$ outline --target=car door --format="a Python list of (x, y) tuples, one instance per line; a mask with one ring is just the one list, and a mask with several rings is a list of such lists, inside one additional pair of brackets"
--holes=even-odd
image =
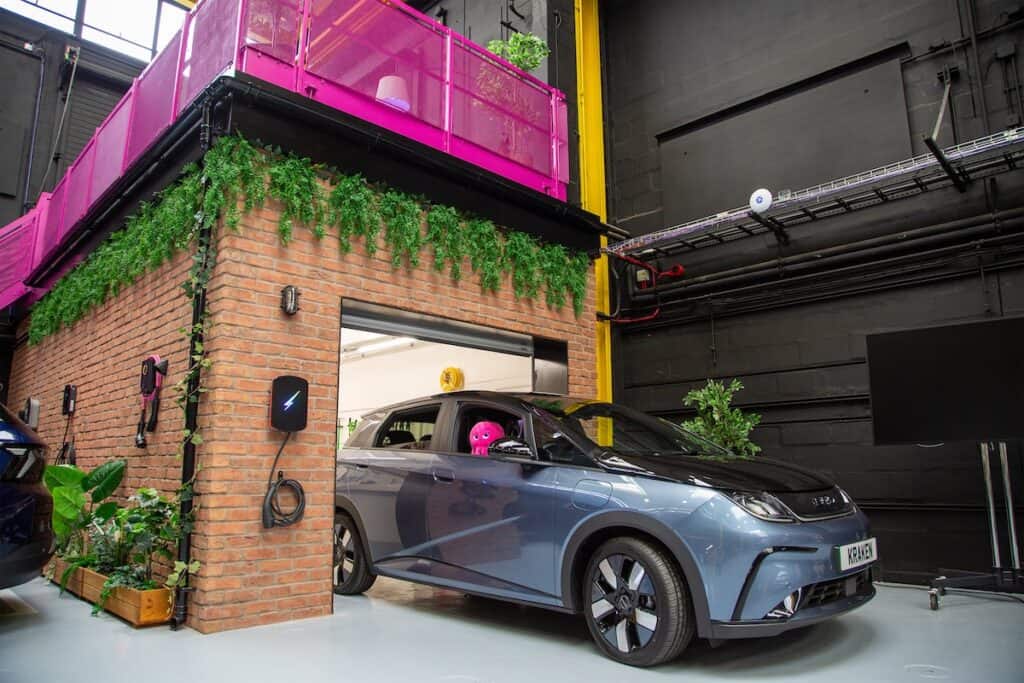
[(525, 412), (485, 401), (457, 400), (452, 407), (452, 428), (435, 460), (434, 483), (427, 494), (425, 519), (428, 544), (420, 552), (449, 568), (451, 577), (467, 587), (525, 600), (557, 604), (554, 565), (555, 550), (550, 538), (554, 509), (554, 471), (545, 464), (521, 453), (515, 457), (470, 455), (466, 433), (487, 416), (506, 422), (505, 436), (516, 430), (524, 448), (529, 442), (529, 420)]
[(350, 499), (361, 517), (369, 552), (374, 563), (384, 563), (410, 549), (420, 545), (426, 540), (425, 513), (426, 494), (434, 482), (434, 455), (430, 448), (433, 432), (441, 422), (444, 402), (436, 400), (398, 407), (383, 421), (367, 447), (342, 450), (337, 463), (349, 470), (344, 478)]

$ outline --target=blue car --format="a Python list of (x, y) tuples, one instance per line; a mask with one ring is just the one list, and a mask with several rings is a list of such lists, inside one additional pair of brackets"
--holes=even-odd
[(53, 499), (41, 481), (45, 466), (46, 447), (34, 431), (0, 403), (0, 589), (18, 585), (39, 576), (42, 568), (49, 561), (54, 549), (54, 536), (51, 525)]
[(582, 613), (597, 646), (612, 659), (634, 666), (653, 666), (677, 657), (695, 636), (714, 640), (769, 636), (832, 618), (865, 604), (875, 595), (870, 573), (878, 551), (865, 516), (843, 490), (817, 473), (767, 458), (742, 458), (671, 423), (619, 405), (547, 395), (459, 391), (395, 405), (365, 416), (338, 457), (335, 528), (334, 592), (348, 596), (366, 591), (380, 575), (571, 613)]

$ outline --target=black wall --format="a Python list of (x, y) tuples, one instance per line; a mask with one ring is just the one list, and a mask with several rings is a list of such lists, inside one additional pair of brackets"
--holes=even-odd
[[(73, 37), (4, 10), (0, 10), (0, 82), (4, 89), (0, 102), (0, 149), (4, 150), (0, 164), (0, 226), (25, 213), (25, 209), (33, 204), (42, 190), (50, 190), (127, 89), (144, 66), (141, 62), (102, 47), (77, 41)], [(57, 131), (71, 75), (64, 58), (67, 46), (81, 46), (81, 54), (63, 131), (58, 142)], [(55, 152), (61, 156), (44, 179), (47, 166)], [(31, 175), (26, 193), (26, 177)]]
[[(662, 269), (679, 262), (687, 268), (687, 284), (662, 290), (660, 315), (648, 322), (615, 325), (615, 396), (621, 401), (672, 418), (685, 417), (681, 397), (710, 377), (738, 377), (748, 386), (737, 402), (764, 416), (753, 437), (768, 455), (829, 472), (863, 505), (879, 538), (884, 576), (893, 580), (924, 581), (942, 567), (984, 569), (991, 563), (977, 444), (955, 443), (874, 447), (864, 337), (875, 332), (1024, 313), (1024, 217), (1024, 173), (1015, 171), (972, 183), (965, 194), (950, 188), (791, 228), (789, 246), (781, 246), (768, 234), (660, 260)], [(794, 190), (926, 152), (921, 137), (933, 127), (943, 89), (936, 73), (954, 67), (953, 110), (940, 131), (939, 145), (947, 146), (1019, 124), (1021, 113), (1012, 84), (1015, 52), (1023, 48), (1021, 3), (951, 0), (923, 2), (818, 0), (644, 1), (606, 0), (602, 5), (605, 44), (610, 221), (639, 234), (746, 204), (753, 189)], [(1019, 443), (1010, 444), (1019, 516), (1024, 499), (1024, 477)], [(625, 314), (634, 317), (652, 312), (655, 301), (625, 300)], [(970, 38), (972, 8), (978, 57)], [(791, 257), (814, 256), (795, 266)]]

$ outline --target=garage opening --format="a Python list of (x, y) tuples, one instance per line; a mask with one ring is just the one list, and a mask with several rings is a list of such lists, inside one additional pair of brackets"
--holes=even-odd
[[(360, 417), (380, 407), (403, 401), (453, 390), (534, 391), (565, 394), (568, 387), (568, 356), (567, 343), (455, 321), (438, 316), (414, 313), (363, 302), (344, 300), (342, 305), (339, 379), (338, 446), (342, 446), (357, 426)], [(418, 440), (429, 435), (413, 433)]]

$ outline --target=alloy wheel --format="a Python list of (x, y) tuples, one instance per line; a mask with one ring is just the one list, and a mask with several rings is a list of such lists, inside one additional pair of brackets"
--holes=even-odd
[(645, 646), (653, 639), (658, 627), (658, 599), (653, 582), (644, 564), (636, 558), (623, 554), (613, 554), (601, 560), (591, 583), (590, 606), (591, 615), (603, 638), (620, 653), (627, 654)]
[(345, 583), (355, 569), (356, 557), (355, 536), (343, 521), (335, 519), (334, 534), (335, 539), (333, 567), (334, 585), (339, 586)]

